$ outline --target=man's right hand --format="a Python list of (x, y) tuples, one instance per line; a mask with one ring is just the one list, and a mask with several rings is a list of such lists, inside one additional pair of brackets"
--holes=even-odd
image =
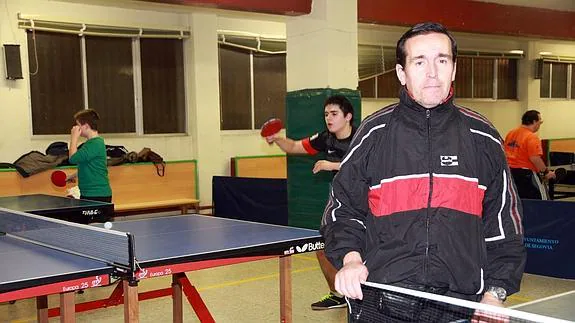
[(272, 144), (277, 140), (278, 136), (278, 134), (274, 134), (274, 135), (269, 136), (265, 138), (268, 144)]
[(80, 126), (76, 125), (74, 125), (71, 129), (70, 134), (71, 132), (71, 139), (74, 140), (78, 140), (81, 134), (81, 130)]
[(76, 183), (77, 175), (77, 173), (75, 173), (68, 175), (66, 178), (66, 182), (69, 183)]
[(547, 179), (547, 180), (556, 178), (555, 172), (554, 171), (550, 171), (545, 175), (545, 179)]
[(368, 272), (368, 268), (364, 265), (360, 255), (358, 252), (353, 251), (349, 253), (344, 257), (343, 266), (337, 273), (335, 279), (335, 288), (337, 292), (351, 299), (362, 299), (363, 297), (361, 287), (361, 283), (367, 282)]

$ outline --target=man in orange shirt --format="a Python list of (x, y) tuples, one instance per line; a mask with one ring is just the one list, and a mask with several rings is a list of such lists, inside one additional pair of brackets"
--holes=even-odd
[(507, 134), (504, 145), (506, 157), (520, 197), (528, 199), (549, 199), (547, 192), (541, 181), (538, 172), (546, 179), (556, 178), (554, 172), (549, 170), (542, 159), (543, 152), (540, 139), (536, 134), (543, 122), (541, 115), (537, 110), (529, 110), (524, 113), (522, 117), (522, 125), (514, 129)]

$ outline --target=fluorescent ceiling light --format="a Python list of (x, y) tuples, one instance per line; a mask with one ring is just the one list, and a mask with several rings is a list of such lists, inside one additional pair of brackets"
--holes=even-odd
[(551, 52), (541, 51), (543, 52), (539, 52), (539, 55), (552, 55), (552, 52)]
[(522, 55), (524, 53), (523, 50), (510, 50), (509, 53), (512, 54), (517, 54)]

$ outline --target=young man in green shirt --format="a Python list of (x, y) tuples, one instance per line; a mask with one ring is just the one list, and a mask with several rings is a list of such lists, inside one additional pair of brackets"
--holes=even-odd
[[(71, 128), (71, 134), (69, 152), (69, 163), (77, 165), (78, 172), (77, 173), (81, 198), (91, 200), (106, 202), (112, 202), (112, 191), (109, 182), (107, 164), (106, 146), (103, 138), (99, 136), (98, 129), (98, 125), (99, 115), (95, 110), (89, 109), (78, 111), (74, 116), (76, 124)], [(78, 149), (78, 143), (79, 137), (83, 137), (87, 139)]]

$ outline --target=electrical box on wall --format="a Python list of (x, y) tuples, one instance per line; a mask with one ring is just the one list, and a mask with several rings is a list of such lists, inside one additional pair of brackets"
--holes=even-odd
[(4, 44), (4, 58), (5, 64), (6, 78), (10, 80), (23, 79), (20, 52), (20, 45), (14, 44)]

